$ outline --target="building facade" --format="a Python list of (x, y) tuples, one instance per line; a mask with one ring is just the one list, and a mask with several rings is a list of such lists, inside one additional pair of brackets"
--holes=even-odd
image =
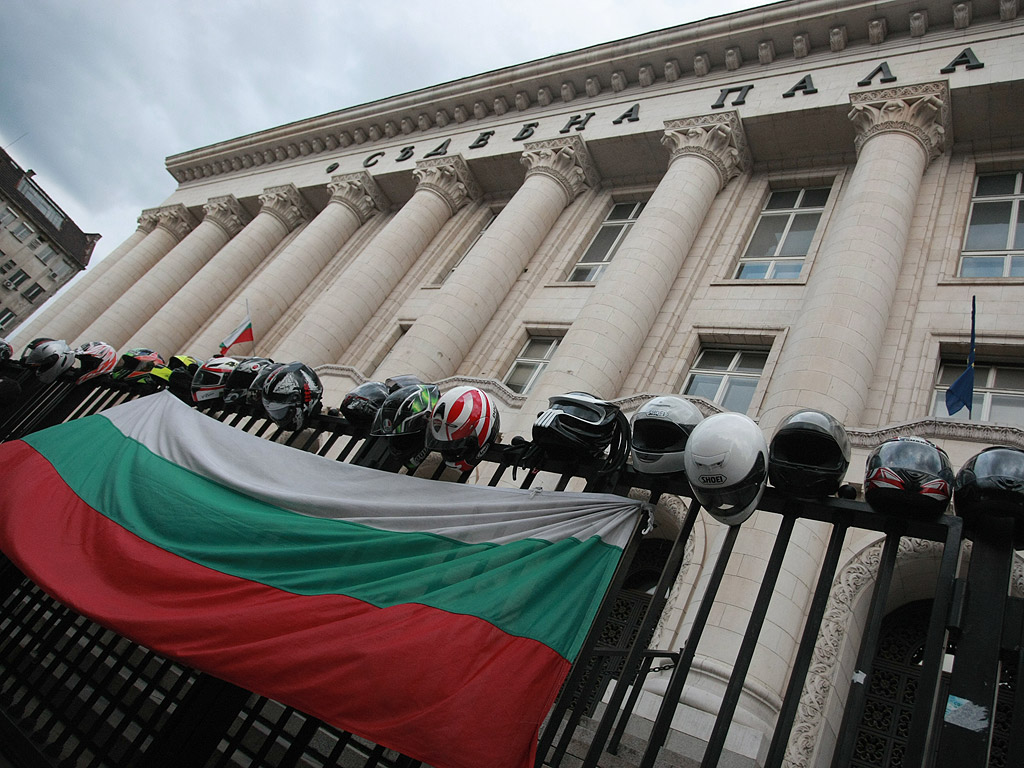
[(63, 286), (87, 267), (99, 235), (84, 233), (61, 209), (34, 180), (34, 171), (24, 171), (5, 151), (0, 150), (0, 336), (7, 335)]
[[(500, 400), (504, 438), (525, 435), (551, 395), (580, 390), (618, 401), (628, 413), (653, 395), (683, 393), (706, 410), (744, 411), (770, 436), (782, 418), (799, 406), (826, 410), (845, 424), (856, 449), (847, 479), (859, 485), (868, 451), (888, 436), (916, 434), (944, 446), (955, 468), (988, 444), (1024, 445), (1024, 27), (1017, 0), (834, 2), (812, 0), (776, 4), (572, 52), (266, 130), (170, 157), (166, 167), (180, 184), (168, 199), (141, 214), (138, 231), (16, 336), (21, 345), (38, 335), (208, 357), (249, 312), (259, 355), (316, 366), (331, 406), (356, 384), (408, 372), (439, 384), (476, 383)], [(786, 760), (792, 766), (828, 764), (881, 545), (877, 534), (851, 532)], [(766, 631), (755, 654), (728, 745), (741, 764), (757, 764), (766, 751), (827, 537), (812, 523), (800, 523), (796, 535), (804, 556), (787, 558)], [(706, 738), (753, 599), (748, 577), (739, 570), (726, 575), (674, 727), (681, 745)], [(658, 647), (679, 648), (701, 587), (702, 567), (721, 545), (723, 528), (709, 519), (696, 528), (685, 566), (655, 638)], [(891, 612), (929, 598), (939, 552), (906, 539), (899, 555)], [(964, 368), (970, 343), (972, 297), (977, 301), (976, 383), (971, 414), (947, 415), (942, 393)], [(755, 514), (735, 543), (745, 568), (764, 569), (772, 523)], [(671, 537), (685, 503), (667, 498), (659, 504), (660, 536)], [(639, 714), (655, 712), (665, 685), (655, 677), (644, 690)], [(1017, 565), (1012, 589), (1024, 595), (1024, 569)]]

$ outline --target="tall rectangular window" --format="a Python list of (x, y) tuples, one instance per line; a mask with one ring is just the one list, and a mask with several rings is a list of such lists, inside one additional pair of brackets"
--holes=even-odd
[[(970, 414), (965, 407), (952, 418), (982, 422), (997, 422), (1015, 425), (1024, 425), (1024, 365), (1017, 365), (976, 361), (972, 409)], [(933, 397), (932, 416), (949, 417), (945, 402), (946, 389), (965, 371), (967, 361), (944, 359), (941, 364)]]
[(444, 283), (451, 274), (459, 267), (466, 256), (479, 240), (493, 222), (497, 215), (493, 210), (479, 231), (468, 245), (454, 261), (449, 263), (436, 281), (436, 283)]
[(1024, 277), (1024, 172), (1007, 172), (1003, 173), (979, 175), (976, 179), (968, 225), (961, 254), (959, 276), (969, 278)]
[(703, 398), (720, 406), (725, 410), (741, 413), (747, 413), (768, 357), (768, 351), (759, 349), (735, 349), (704, 347), (690, 370), (683, 388), (683, 394)]
[(531, 336), (524, 345), (503, 380), (506, 386), (516, 393), (525, 394), (530, 390), (549, 362), (558, 346), (559, 338), (550, 336)]
[(3, 208), (0, 208), (0, 226), (7, 226), (18, 218), (17, 214), (8, 206), (4, 206)]
[(602, 224), (598, 232), (568, 277), (568, 282), (595, 282), (606, 269), (631, 228), (644, 208), (645, 203), (621, 203), (615, 205)]
[(22, 294), (28, 301), (33, 301), (41, 295), (45, 293), (45, 289), (37, 283), (32, 283)]
[(735, 274), (736, 279), (752, 280), (773, 279), (798, 279), (830, 192), (830, 186), (773, 191), (766, 202), (754, 231), (741, 258)]
[(22, 242), (24, 242), (35, 234), (34, 230), (24, 222), (19, 222), (10, 228), (10, 232), (15, 238)]
[(10, 326), (16, 318), (16, 314), (12, 310), (4, 308), (5, 309), (0, 309), (0, 330)]
[(23, 270), (18, 268), (8, 279), (14, 287), (20, 286), (30, 276)]

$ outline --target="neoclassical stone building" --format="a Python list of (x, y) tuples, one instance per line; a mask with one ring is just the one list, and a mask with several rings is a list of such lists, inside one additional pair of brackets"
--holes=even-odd
[[(1017, 0), (886, 0), (871, 2), (784, 2), (535, 61), (243, 136), (167, 158), (167, 169), (180, 184), (170, 198), (141, 213), (137, 232), (17, 335), (19, 344), (40, 335), (209, 357), (250, 308), (258, 354), (317, 366), (333, 406), (355, 383), (408, 372), (442, 384), (473, 381), (500, 399), (505, 437), (525, 435), (551, 395), (578, 389), (620, 401), (627, 412), (654, 394), (684, 393), (711, 410), (742, 410), (757, 420), (768, 437), (785, 414), (802, 405), (827, 410), (846, 424), (856, 448), (848, 479), (859, 484), (868, 450), (886, 437), (913, 433), (943, 444), (956, 467), (987, 444), (1024, 445), (1024, 25)], [(794, 766), (827, 764), (853, 659), (879, 537), (851, 532), (787, 761)], [(753, 765), (764, 755), (826, 538), (810, 523), (795, 534), (805, 556), (787, 559), (767, 631), (755, 656), (728, 748)], [(727, 575), (675, 728), (687, 737), (704, 738), (749, 612), (749, 581), (739, 572)], [(693, 535), (691, 552), (655, 640), (663, 647), (679, 647), (704, 563), (720, 543), (721, 528), (706, 520)], [(900, 553), (891, 611), (928, 599), (938, 554), (908, 541)], [(972, 296), (977, 298), (977, 369), (973, 418), (946, 416), (942, 392), (964, 367), (969, 344)], [(754, 516), (735, 545), (751, 568), (766, 560), (771, 521)], [(652, 713), (662, 690), (656, 679), (643, 695)], [(667, 533), (681, 504), (664, 502)]]

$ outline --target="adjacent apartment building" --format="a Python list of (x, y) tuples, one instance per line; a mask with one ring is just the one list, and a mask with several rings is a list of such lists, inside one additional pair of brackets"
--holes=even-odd
[[(584, 390), (634, 409), (652, 395), (682, 393), (711, 410), (746, 412), (769, 435), (798, 406), (824, 409), (845, 423), (856, 449), (848, 480), (860, 483), (867, 451), (887, 437), (913, 433), (944, 445), (956, 467), (987, 444), (1024, 445), (1024, 30), (1018, 0), (792, 0), (575, 51), (294, 122), (171, 156), (165, 164), (178, 189), (140, 214), (138, 231), (18, 334), (21, 345), (38, 335), (209, 357), (249, 311), (259, 355), (316, 366), (332, 406), (355, 384), (407, 372), (443, 384), (475, 382), (501, 401), (504, 439), (525, 435), (551, 395)], [(828, 759), (848, 682), (870, 574), (881, 548), (877, 536), (852, 532), (787, 760), (794, 766)], [(800, 531), (805, 557), (787, 561), (779, 614), (754, 658), (728, 748), (753, 765), (765, 751), (825, 543), (810, 523)], [(729, 574), (693, 675), (680, 730), (699, 739), (706, 734), (749, 612), (750, 588), (741, 574)], [(721, 527), (708, 519), (694, 532), (693, 549), (655, 639), (660, 648), (680, 646), (704, 563), (720, 541)], [(909, 541), (900, 551), (892, 615), (928, 598), (938, 551)], [(972, 299), (976, 299), (976, 380), (972, 412), (947, 415), (942, 394), (964, 367), (970, 343)], [(736, 544), (749, 563), (764, 563), (766, 532), (754, 516)], [(682, 501), (660, 503), (663, 535), (681, 515)], [(645, 692), (652, 712), (665, 684), (654, 680)], [(22, 281), (47, 286), (44, 263)], [(1024, 594), (1024, 570), (1018, 563), (1013, 590)], [(5, 260), (13, 233), (5, 218)]]
[(32, 170), (25, 171), (4, 151), (0, 148), (0, 336), (7, 335), (73, 277), (86, 268), (99, 235), (84, 233), (36, 182)]

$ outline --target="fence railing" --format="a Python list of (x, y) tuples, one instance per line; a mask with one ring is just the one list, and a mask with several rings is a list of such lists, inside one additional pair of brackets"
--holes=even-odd
[[(630, 589), (643, 541), (638, 527), (586, 641), (540, 736), (537, 765), (550, 767), (624, 765), (718, 765), (727, 754), (726, 739), (740, 703), (748, 673), (796, 527), (806, 520), (829, 526), (827, 542), (800, 635), (767, 752), (749, 763), (778, 767), (793, 761), (787, 752), (846, 539), (851, 532), (876, 532), (882, 544), (856, 660), (857, 680), (850, 684), (832, 755), (815, 755), (817, 765), (935, 765), (945, 768), (1007, 763), (1024, 755), (1024, 696), (1004, 718), (1007, 737), (994, 737), (990, 722), (964, 735), (950, 716), (951, 702), (994, 700), (993, 691), (1013, 685), (1010, 672), (1021, 656), (1024, 609), (1006, 593), (1014, 555), (1005, 529), (974, 542), (971, 571), (961, 575), (962, 522), (951, 514), (932, 521), (880, 516), (861, 502), (834, 498), (821, 501), (795, 501), (768, 487), (759, 508), (779, 521), (738, 653), (701, 755), (681, 758), (673, 725), (740, 528), (728, 528), (714, 562), (701, 564), (706, 574), (685, 641), (677, 648), (649, 648), (672, 589), (686, 563), (686, 545), (702, 512), (691, 499), (677, 535), (657, 549), (656, 575), (646, 589)], [(169, 661), (96, 625), (50, 599), (5, 560), (0, 564), (0, 753), (17, 766), (387, 766), (414, 768), (418, 762), (325, 724), (298, 711)], [(910, 719), (888, 735), (864, 725), (865, 708), (877, 709), (872, 667), (901, 541), (934, 542), (940, 553)], [(635, 473), (628, 465), (616, 474), (600, 474), (597, 461), (548, 458), (531, 470), (517, 467), (521, 444), (495, 444), (472, 476), (427, 462), (416, 473), (443, 481), (531, 486), (542, 477), (545, 487), (563, 490), (570, 486), (649, 499), (655, 505), (666, 495), (690, 500), (685, 481)], [(231, 411), (207, 410), (208, 414), (238, 429), (331, 459), (392, 471), (404, 471), (381, 444), (336, 415), (318, 415), (302, 433), (283, 432), (264, 419)], [(50, 425), (96, 413), (138, 395), (127, 387), (40, 386), (25, 376), (23, 396), (17, 404), (0, 409), (0, 439), (9, 440)], [(659, 710), (634, 728), (636, 707), (650, 675), (667, 673)], [(946, 660), (951, 648), (957, 651), (951, 674)], [(873, 746), (881, 739), (888, 745), (882, 753)]]

